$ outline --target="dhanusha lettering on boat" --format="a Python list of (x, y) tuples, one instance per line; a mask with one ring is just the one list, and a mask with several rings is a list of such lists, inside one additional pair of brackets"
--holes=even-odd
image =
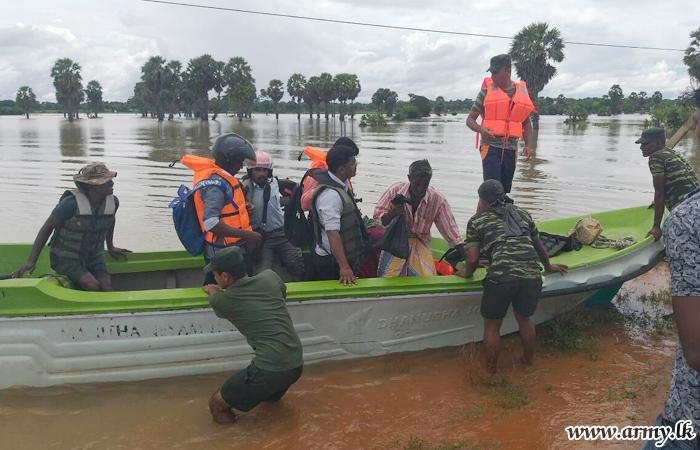
[[(453, 310), (448, 310), (414, 314), (388, 318), (389, 319), (377, 319), (377, 329), (392, 328), (397, 328), (406, 325), (412, 325), (421, 323), (456, 318), (461, 313), (461, 309), (451, 309)], [(479, 311), (479, 307), (467, 307), (467, 314), (471, 314)]]

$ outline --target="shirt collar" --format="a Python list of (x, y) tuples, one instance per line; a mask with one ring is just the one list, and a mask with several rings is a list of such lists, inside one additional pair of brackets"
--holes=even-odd
[(339, 179), (336, 175), (329, 171), (328, 172), (330, 178), (339, 184), (343, 186), (344, 186), (346, 191), (348, 190), (348, 186), (347, 183)]

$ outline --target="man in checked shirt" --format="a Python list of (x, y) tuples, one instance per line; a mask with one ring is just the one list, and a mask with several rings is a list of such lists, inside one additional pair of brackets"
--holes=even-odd
[[(418, 276), (433, 276), (437, 274), (430, 246), (431, 229), (434, 222), (443, 237), (451, 247), (455, 247), (461, 256), (466, 259), (466, 252), (463, 239), (460, 235), (458, 226), (445, 196), (429, 185), (432, 177), (432, 168), (426, 159), (412, 162), (409, 168), (408, 181), (394, 183), (380, 198), (374, 212), (374, 222), (383, 227), (387, 227), (399, 216), (404, 215), (407, 227), (410, 253), (408, 259), (401, 259), (388, 252), (382, 251), (377, 277)], [(393, 205), (390, 201), (400, 194), (410, 199), (410, 203)]]

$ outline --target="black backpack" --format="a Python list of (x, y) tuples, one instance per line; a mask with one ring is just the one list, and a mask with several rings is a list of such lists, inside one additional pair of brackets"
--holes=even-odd
[(284, 211), (284, 229), (286, 238), (293, 246), (301, 248), (309, 246), (314, 243), (314, 234), (312, 222), (307, 217), (301, 207), (301, 198), (303, 191), (303, 185), (306, 178), (314, 169), (306, 172), (298, 186), (294, 190)]

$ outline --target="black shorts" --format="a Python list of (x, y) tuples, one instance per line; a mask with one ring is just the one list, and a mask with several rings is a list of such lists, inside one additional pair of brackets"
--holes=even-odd
[(276, 372), (262, 370), (251, 364), (246, 368), (236, 373), (225, 382), (221, 389), (221, 396), (227, 404), (238, 411), (247, 412), (263, 402), (275, 402), (280, 400), (287, 391), (289, 387), (299, 379), (303, 370), (303, 366), (288, 371)]
[(512, 303), (515, 312), (524, 317), (529, 317), (533, 315), (537, 307), (542, 285), (542, 279), (523, 279), (521, 280), (498, 282), (493, 282), (486, 280), (483, 283), (484, 289), (481, 302), (481, 314), (485, 319), (494, 320), (504, 319), (509, 306)]
[(517, 161), (517, 154), (516, 150), (499, 148), (492, 146), (481, 146), (481, 152), (484, 181), (491, 179), (497, 180), (501, 182), (504, 188), (505, 193), (511, 192), (512, 184)]

